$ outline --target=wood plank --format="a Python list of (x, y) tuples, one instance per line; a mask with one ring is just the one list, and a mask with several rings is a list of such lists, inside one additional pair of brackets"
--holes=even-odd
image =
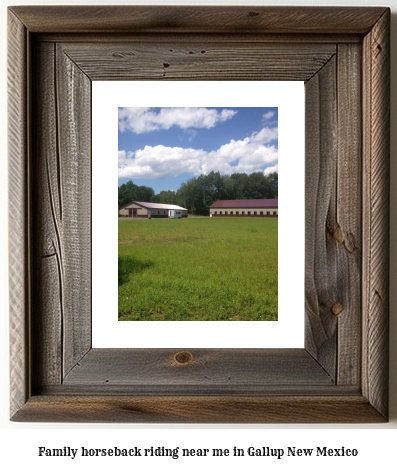
[(80, 384), (71, 385), (69, 384), (42, 386), (36, 395), (50, 396), (101, 395), (116, 396), (114, 395), (133, 396), (198, 396), (222, 396), (278, 397), (281, 396), (329, 396), (361, 396), (361, 390), (354, 386), (335, 386), (335, 384), (290, 384), (281, 386), (278, 384), (240, 384), (236, 385), (231, 389), (229, 384), (179, 384), (168, 384), (165, 388), (163, 384), (137, 384), (132, 386), (127, 384), (121, 384), (117, 385), (106, 383), (98, 385)]
[(215, 40), (195, 42), (185, 38), (182, 43), (175, 40), (175, 36), (163, 35), (157, 44), (141, 38), (132, 39), (130, 43), (122, 44), (99, 44), (95, 43), (79, 44), (67, 44), (63, 46), (63, 51), (92, 80), (293, 80), (308, 81), (336, 52), (336, 45), (320, 44), (259, 44), (255, 42), (242, 43), (236, 38), (232, 41)]
[(281, 394), (287, 385), (329, 385), (334, 384), (333, 380), (315, 360), (303, 349), (193, 349), (185, 352), (186, 362), (178, 362), (178, 355), (185, 350), (171, 349), (93, 349), (82, 359), (65, 378), (64, 385), (79, 386), (86, 384), (94, 386), (130, 385), (132, 392), (136, 386), (144, 385), (154, 391), (161, 387), (165, 392), (170, 387), (178, 386), (182, 389), (195, 387), (197, 391), (215, 386), (226, 386), (231, 393), (241, 386), (258, 390), (268, 385), (276, 385)]
[(336, 378), (337, 336), (337, 320), (333, 312), (335, 304), (338, 300), (337, 243), (329, 234), (335, 225), (336, 214), (335, 201), (336, 164), (337, 160), (336, 133), (336, 60), (334, 56), (306, 85), (306, 133), (305, 232), (305, 347), (333, 378)]
[(36, 276), (40, 278), (40, 284), (35, 286), (36, 292), (36, 298), (40, 305), (40, 317), (35, 319), (35, 325), (32, 330), (34, 338), (33, 344), (34, 376), (33, 391), (37, 391), (42, 384), (62, 384), (62, 350), (63, 346), (62, 341), (62, 299), (60, 296), (62, 289), (62, 278), (60, 275), (60, 265), (57, 252), (47, 256), (43, 256), (37, 262)]
[(370, 404), (367, 400), (359, 396), (333, 397), (296, 397), (292, 396), (278, 397), (240, 397), (177, 396), (138, 397), (132, 396), (86, 396), (56, 396), (52, 397), (42, 396), (31, 398), (25, 406), (18, 411), (13, 418), (14, 421), (22, 421), (93, 423), (121, 422), (134, 423), (246, 423), (376, 423), (386, 421)]
[(142, 33), (121, 32), (113, 33), (73, 33), (73, 34), (54, 32), (50, 33), (35, 33), (35, 40), (41, 42), (49, 42), (66, 44), (89, 43), (87, 42), (107, 44), (134, 43), (144, 42), (154, 44), (159, 42), (166, 35), (170, 41), (180, 44), (188, 41), (193, 44), (214, 42), (215, 37), (225, 43), (239, 43), (243, 44), (255, 42), (257, 44), (315, 44), (333, 47), (337, 44), (346, 43), (354, 43), (361, 44), (363, 35), (359, 33), (346, 33), (338, 34), (331, 32), (324, 34), (319, 33), (306, 35), (294, 33), (276, 34), (277, 33), (262, 34), (259, 32), (248, 32), (242, 32), (237, 35), (229, 33), (223, 33), (215, 35), (211, 33), (190, 34), (164, 33), (159, 34), (154, 32), (150, 34)]
[(360, 45), (338, 45), (338, 89), (337, 93), (338, 111), (338, 136), (336, 220), (331, 230), (336, 241), (337, 258), (338, 288), (337, 310), (334, 314), (338, 320), (338, 339), (337, 384), (361, 385), (361, 362), (362, 358), (361, 323), (362, 310), (361, 297), (362, 281), (361, 277), (362, 263), (362, 140), (361, 79), (361, 72), (362, 62)]
[(363, 53), (364, 66), (363, 89), (364, 116), (363, 131), (364, 136), (363, 151), (364, 176), (363, 239), (365, 243), (363, 247), (363, 337), (364, 341), (363, 364), (363, 393), (378, 410), (387, 417), (388, 410), (388, 362), (389, 340), (389, 189), (390, 182), (389, 171), (390, 167), (389, 156), (390, 137), (389, 132), (390, 108), (390, 39), (389, 34), (390, 12), (387, 11), (364, 40)]
[(260, 32), (265, 34), (282, 33), (324, 34), (331, 33), (366, 33), (383, 13), (385, 9), (381, 7), (333, 7), (269, 6), (265, 7), (255, 6), (250, 7), (216, 6), (109, 6), (60, 6), (54, 7), (38, 6), (34, 7), (18, 6), (11, 9), (32, 32), (65, 32), (69, 33), (82, 32), (111, 32), (120, 33), (133, 31), (138, 32), (153, 33), (177, 31), (179, 33), (225, 33)]
[(34, 289), (36, 307), (34, 321), (34, 349), (37, 361), (35, 367), (36, 386), (46, 384), (60, 384), (63, 377), (91, 347), (91, 155), (90, 151), (91, 141), (90, 118), (91, 82), (63, 53), (57, 53), (55, 44), (39, 42), (35, 51), (37, 66), (34, 77), (36, 106), (35, 123), (35, 189), (33, 202), (35, 245), (35, 268), (37, 283)]
[(9, 192), (9, 291), (10, 321), (10, 360), (11, 364), (10, 379), (10, 410), (12, 416), (26, 401), (30, 392), (30, 384), (29, 365), (30, 361), (29, 342), (29, 314), (30, 310), (29, 293), (30, 269), (30, 239), (29, 235), (30, 227), (28, 216), (30, 203), (28, 191), (29, 185), (28, 158), (28, 128), (27, 123), (28, 105), (27, 60), (29, 46), (26, 29), (14, 14), (9, 11), (8, 18), (8, 88), (8, 160), (9, 174), (8, 178)]
[(91, 347), (91, 195), (91, 81), (62, 51), (62, 47), (56, 46), (56, 84), (57, 100), (56, 104), (59, 166), (58, 179), (61, 208), (59, 219), (62, 234), (63, 256), (62, 270), (64, 282), (63, 299), (63, 346), (63, 376), (84, 356)]
[(64, 249), (59, 219), (60, 209), (59, 163), (56, 109), (55, 74), (54, 63), (55, 49), (53, 44), (48, 43), (34, 46), (34, 57), (37, 64), (33, 81), (33, 94), (35, 98), (33, 121), (33, 177), (35, 183), (32, 199), (33, 224), (34, 256), (33, 268), (35, 275), (32, 281), (32, 292), (34, 309), (32, 315), (32, 349), (35, 361), (33, 365), (34, 389), (40, 384), (60, 384), (62, 379), (63, 323), (63, 253)]

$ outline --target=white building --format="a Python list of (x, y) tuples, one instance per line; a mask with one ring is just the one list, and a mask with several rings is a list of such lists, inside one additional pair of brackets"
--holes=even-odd
[(136, 218), (174, 218), (180, 215), (176, 215), (177, 211), (181, 213), (181, 217), (187, 217), (188, 210), (179, 206), (175, 205), (162, 204), (158, 203), (150, 203), (133, 201), (122, 207), (119, 211), (119, 217)]
[(248, 200), (218, 200), (209, 207), (211, 217), (219, 216), (236, 217), (278, 217), (278, 199), (252, 199)]

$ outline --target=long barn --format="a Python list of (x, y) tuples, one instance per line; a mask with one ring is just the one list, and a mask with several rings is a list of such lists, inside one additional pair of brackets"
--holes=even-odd
[(278, 217), (278, 199), (251, 199), (247, 200), (218, 200), (209, 207), (211, 217)]
[(162, 204), (158, 203), (151, 203), (133, 201), (123, 206), (119, 211), (119, 217), (140, 218), (163, 218), (174, 217), (175, 211), (180, 212), (182, 217), (188, 217), (188, 210), (179, 206), (175, 205)]

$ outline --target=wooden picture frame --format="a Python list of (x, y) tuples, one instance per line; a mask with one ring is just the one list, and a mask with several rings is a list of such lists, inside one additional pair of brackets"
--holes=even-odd
[[(9, 57), (8, 66), (10, 260), (11, 420), (44, 422), (289, 423), (325, 423), (385, 422), (388, 416), (389, 109), (389, 34), (390, 12), (388, 8), (292, 7), (173, 7), (96, 6), (20, 7), (8, 9)], [(183, 341), (173, 349), (91, 349), (91, 199), (89, 182), (91, 178), (91, 80), (304, 80), (306, 85), (306, 122), (305, 349), (190, 349)], [(297, 314), (304, 308), (297, 303)]]

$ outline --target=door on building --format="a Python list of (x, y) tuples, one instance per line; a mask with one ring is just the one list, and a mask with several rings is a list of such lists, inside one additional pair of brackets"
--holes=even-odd
[(132, 208), (128, 208), (129, 213), (128, 216), (129, 217), (133, 217), (133, 212)]

